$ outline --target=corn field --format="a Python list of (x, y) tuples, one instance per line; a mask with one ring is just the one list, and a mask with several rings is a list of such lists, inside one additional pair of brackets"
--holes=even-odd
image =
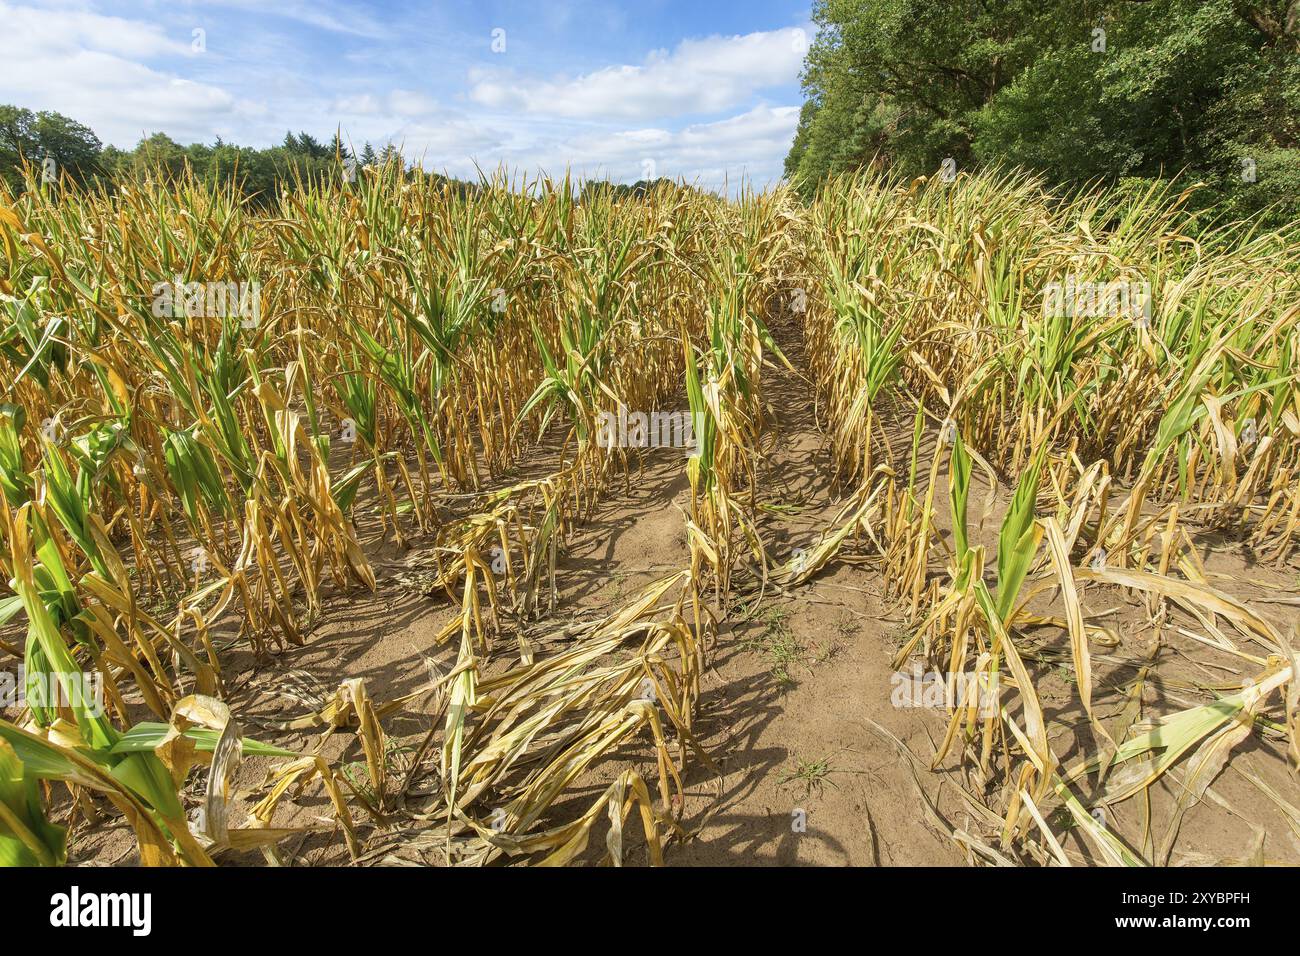
[[(690, 836), (681, 819), (687, 780), (722, 772), (697, 734), (704, 673), (740, 609), (807, 585), (836, 562), (861, 559), (908, 624), (892, 666), (916, 662), (1007, 690), (989, 714), (968, 694), (945, 709), (946, 733), (922, 762), (968, 780), (973, 825), (949, 834), (973, 864), (1071, 865), (1061, 831), (1080, 831), (1096, 865), (1166, 864), (1182, 817), (1251, 735), (1300, 767), (1300, 697), (1293, 626), (1206, 567), (1208, 542), (1228, 542), (1295, 576), (1300, 519), (1300, 231), (1194, 223), (1178, 193), (1105, 191), (1063, 201), (1026, 177), (996, 173), (904, 182), (863, 173), (830, 183), (810, 206), (783, 188), (729, 199), (664, 185), (640, 197), (576, 196), (571, 181), (488, 179), (468, 194), (389, 165), (351, 186), (303, 181), (267, 212), (191, 181), (125, 185), (111, 195), (49, 185), (0, 196), (3, 395), (0, 428), (4, 579), (0, 663), (23, 672), (28, 694), (0, 720), (0, 863), (61, 866), (77, 833), (108, 815), (130, 826), (141, 864), (207, 866), (256, 854), (272, 865), (304, 827), (283, 818), (304, 793), (322, 798), (351, 861), (370, 864), (389, 832), (418, 829), (440, 865), (623, 863), (626, 827), (654, 865)], [(356, 736), (365, 760), (359, 775), (248, 722), (230, 705), (235, 654), (274, 670), (278, 655), (310, 645), (331, 596), (375, 591), (373, 541), (428, 546), (428, 604), (447, 617), (436, 638), (448, 660), (422, 688), (427, 735), (400, 773), (388, 758), (389, 729), (413, 697), (381, 700), (349, 674), (300, 725)], [(598, 441), (603, 416), (685, 404), (695, 425), (682, 530), (691, 558), (599, 619), (568, 624), (560, 594), (566, 543), (637, 479), (645, 451)], [(761, 530), (775, 368), (792, 366), (770, 329), (791, 322), (807, 343), (806, 378), (829, 449), (842, 510), (808, 554), (790, 559)], [(1236, 666), (1145, 713), (1141, 683), (1158, 678), (1161, 636), (1179, 627)], [(1154, 640), (1119, 716), (1103, 714), (1093, 667), (1119, 643), (1106, 615), (1118, 602), (1142, 617)], [(1061, 750), (1038, 690), (1034, 659), (1058, 636), (1084, 721), (1079, 746)], [(1185, 793), (1171, 817), (1127, 833), (1100, 823), (1094, 810), (1142, 797), (1167, 774)], [(624, 769), (577, 813), (556, 808), (627, 746), (647, 748), (654, 772)], [(1089, 308), (1061, 307), (1079, 288), (1102, 289)], [(252, 790), (235, 781), (252, 759), (267, 773)], [(1298, 798), (1273, 795), (1299, 827)]]

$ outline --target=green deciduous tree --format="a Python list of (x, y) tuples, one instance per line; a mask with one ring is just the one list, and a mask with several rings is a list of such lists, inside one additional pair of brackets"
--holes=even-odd
[(988, 3), (983, 0), (818, 0), (813, 11), (819, 33), (808, 55), (804, 80), (808, 97), (785, 169), (807, 192), (832, 173), (877, 159), (912, 175), (933, 174), (947, 157), (961, 169), (973, 164), (1022, 166), (1061, 186), (1180, 174), (1209, 183), (1201, 201), (1223, 203), (1231, 213), (1244, 214), (1272, 205), (1276, 216), (1296, 216), (1300, 155), (1300, 0), (1097, 0)]
[(24, 161), (34, 166), (40, 166), (45, 158), (53, 157), (60, 173), (84, 183), (100, 173), (101, 142), (89, 128), (57, 112), (34, 112), (14, 106), (0, 105), (0, 174), (12, 187), (21, 181), (21, 169)]

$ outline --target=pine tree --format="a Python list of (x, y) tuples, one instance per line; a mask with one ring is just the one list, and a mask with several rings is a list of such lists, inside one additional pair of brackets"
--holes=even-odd
[(323, 159), (332, 154), (328, 148), (305, 131), (298, 134), (297, 141), (298, 151), (316, 159)]
[(352, 157), (352, 153), (341, 138), (340, 132), (336, 131), (330, 144), (329, 149), (330, 158), (337, 158), (338, 161), (343, 162)]

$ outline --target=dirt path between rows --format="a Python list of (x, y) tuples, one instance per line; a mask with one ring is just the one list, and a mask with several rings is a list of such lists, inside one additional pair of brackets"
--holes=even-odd
[[(672, 840), (664, 858), (669, 865), (957, 865), (967, 861), (947, 831), (955, 826), (982, 833), (957, 795), (961, 784), (954, 770), (929, 771), (921, 764), (945, 731), (943, 710), (894, 707), (891, 662), (905, 634), (903, 620), (882, 596), (880, 571), (843, 552), (807, 583), (787, 591), (769, 585), (758, 604), (733, 611), (707, 655), (695, 725), (698, 740), (723, 772), (721, 778), (691, 757), (681, 821), (688, 838)], [(227, 677), (232, 709), (252, 736), (306, 753), (318, 748), (322, 727), (285, 731), (282, 725), (321, 708), (344, 679), (362, 677), (372, 699), (383, 702), (409, 694), (455, 662), (454, 642), (438, 646), (434, 638), (457, 610), (418, 585), (433, 563), (427, 540), (407, 549), (388, 539), (366, 543), (379, 582), (376, 594), (328, 594), (320, 625), (300, 648), (288, 648), (273, 662), (256, 662), (232, 646)], [(684, 529), (691, 496), (681, 450), (647, 450), (641, 469), (611, 485), (592, 518), (573, 533), (557, 564), (559, 592), (555, 614), (528, 627), (542, 635), (574, 620), (600, 619), (623, 607), (647, 585), (690, 565)], [(797, 548), (811, 549), (832, 527), (843, 503), (832, 486), (832, 458), (817, 424), (800, 323), (776, 319), (771, 331), (797, 372), (774, 366), (764, 369), (763, 393), (772, 417), (767, 456), (759, 475), (758, 524), (771, 561), (786, 562)], [(1235, 809), (1229, 816), (1207, 802), (1192, 810), (1183, 828), (1186, 849), (1212, 860), (1251, 843), (1256, 828), (1285, 835), (1287, 826), (1246, 780), (1228, 777), (1216, 784)], [(292, 865), (346, 865), (350, 860), (325, 798), (314, 788), (283, 808), (277, 824), (316, 828), (282, 847), (283, 860)], [(373, 827), (356, 812), (366, 843), (365, 864), (439, 864), (445, 839), (440, 822), (397, 815), (388, 828)], [(576, 818), (628, 767), (652, 781), (658, 773), (652, 750), (641, 739), (602, 760), (555, 801), (550, 822)], [(73, 863), (136, 863), (134, 840), (125, 824), (109, 820), (75, 835)], [(394, 774), (401, 777), (429, 728), (430, 712), (418, 701), (385, 719)], [(338, 732), (324, 742), (325, 758), (362, 781), (365, 767), (356, 736)], [(625, 827), (625, 864), (649, 861), (638, 827)], [(517, 471), (545, 475), (556, 467), (555, 449), (541, 448)], [(1282, 791), (1287, 785), (1276, 759), (1261, 753), (1251, 762)], [(1269, 842), (1267, 859), (1292, 860), (1299, 840)], [(599, 829), (582, 859), (590, 865), (604, 858)], [(1080, 861), (1088, 855), (1076, 834), (1066, 834), (1066, 846)], [(425, 794), (415, 787), (405, 809), (418, 815)], [(252, 786), (262, 768), (253, 760), (243, 781)], [(248, 853), (228, 861), (257, 865), (261, 857)], [(1044, 690), (1053, 694), (1051, 670), (1043, 667)], [(1061, 701), (1073, 701), (1069, 685), (1060, 685)]]
[[(837, 561), (806, 584), (782, 595), (770, 592), (751, 620), (724, 631), (705, 682), (698, 723), (706, 745), (727, 773), (721, 798), (698, 810), (698, 836), (672, 854), (668, 862), (684, 865), (764, 864), (937, 865), (962, 863), (955, 845), (927, 825), (909, 768), (895, 748), (872, 729), (872, 721), (888, 729), (915, 753), (927, 753), (944, 723), (934, 712), (891, 706), (891, 661), (902, 623), (888, 612), (880, 596), (878, 575)], [(763, 392), (775, 419), (775, 440), (759, 484), (767, 498), (760, 500), (763, 540), (773, 560), (785, 561), (796, 548), (812, 549), (843, 506), (832, 493), (830, 452), (815, 422), (814, 391), (807, 375), (802, 329), (796, 322), (777, 320), (772, 334), (799, 374), (778, 366), (764, 372)]]
[[(664, 856), (668, 865), (875, 865), (960, 864), (962, 858), (950, 839), (929, 826), (910, 770), (895, 748), (871, 728), (873, 720), (897, 736), (915, 754), (929, 753), (944, 724), (937, 712), (891, 707), (890, 661), (902, 624), (884, 608), (876, 574), (837, 561), (803, 586), (786, 593), (770, 587), (749, 618), (725, 623), (706, 660), (695, 727), (700, 741), (724, 773), (722, 780), (695, 760), (688, 764), (682, 824), (690, 839), (674, 841)], [(592, 518), (573, 535), (557, 564), (559, 591), (556, 613), (541, 629), (612, 614), (652, 582), (690, 565), (684, 529), (691, 496), (681, 451), (655, 448), (625, 483), (617, 478)], [(254, 686), (273, 685), (280, 697), (250, 688), (246, 702), (260, 710), (274, 699), (281, 718), (303, 711), (296, 685), (305, 682), (322, 692), (343, 677), (363, 676), (373, 698), (383, 700), (408, 692), (429, 678), (429, 662), (446, 669), (455, 648), (434, 646), (433, 637), (454, 610), (435, 606), (403, 582), (405, 569), (422, 565), (423, 555), (388, 544), (376, 555), (381, 591), (332, 612), (307, 647), (287, 654), (289, 669), (255, 678)], [(772, 330), (800, 375), (779, 367), (765, 369), (763, 391), (774, 419), (770, 456), (761, 475), (760, 526), (772, 561), (784, 561), (796, 547), (812, 547), (842, 506), (831, 491), (831, 461), (816, 423), (800, 325), (791, 321)], [(556, 801), (552, 816), (559, 821), (581, 813), (628, 766), (650, 780), (658, 774), (650, 748), (639, 744), (602, 761)], [(396, 834), (375, 834), (378, 862), (435, 862), (435, 825)], [(398, 749), (413, 746), (427, 729), (420, 713), (408, 711), (385, 723)], [(303, 842), (301, 863), (345, 863), (339, 842), (320, 835)], [(343, 736), (326, 747), (326, 755), (345, 764), (360, 759), (354, 740)], [(636, 826), (625, 830), (626, 863), (646, 863), (644, 843)], [(595, 837), (584, 859), (592, 864), (603, 856), (603, 841)], [(939, 778), (922, 783), (933, 795)]]
[[(723, 780), (696, 763), (690, 767), (682, 824), (691, 838), (668, 849), (669, 865), (938, 865), (964, 862), (951, 840), (928, 827), (910, 770), (893, 745), (872, 729), (872, 720), (888, 729), (915, 753), (931, 752), (934, 735), (943, 733), (943, 722), (934, 712), (891, 707), (890, 661), (901, 627), (879, 598), (878, 575), (837, 562), (806, 584), (785, 594), (772, 586), (748, 618), (724, 624), (706, 662), (695, 727), (702, 744), (724, 772)], [(610, 613), (647, 584), (690, 563), (683, 530), (690, 494), (681, 453), (663, 449), (647, 454), (645, 471), (634, 476), (628, 493), (619, 488), (575, 539), (559, 565), (561, 609)], [(831, 492), (831, 460), (815, 421), (812, 386), (802, 375), (779, 368), (764, 370), (763, 392), (775, 421), (771, 452), (760, 478), (760, 526), (772, 561), (785, 561), (795, 547), (813, 547), (842, 507)], [(649, 752), (606, 762), (561, 802), (583, 807), (628, 765), (652, 776), (654, 768)], [(779, 344), (797, 370), (806, 370), (801, 329), (792, 323), (772, 328)], [(628, 838), (628, 863), (645, 853), (635, 838)]]

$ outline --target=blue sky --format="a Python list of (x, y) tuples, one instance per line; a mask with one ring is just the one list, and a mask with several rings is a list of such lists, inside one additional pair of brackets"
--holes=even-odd
[(812, 31), (808, 0), (694, 0), (471, 2), (300, 0), (137, 0), (0, 0), (0, 102), (63, 112), (90, 126), (106, 143), (129, 148), (144, 134), (161, 131), (184, 143), (222, 139), (259, 147), (279, 143), (287, 128), (327, 138), (338, 124), (353, 144), (396, 142), (428, 168), (470, 178), (475, 166), (576, 173), (627, 181), (658, 176), (682, 177), (710, 188), (745, 177), (760, 187), (779, 178), (802, 100), (797, 75)]

